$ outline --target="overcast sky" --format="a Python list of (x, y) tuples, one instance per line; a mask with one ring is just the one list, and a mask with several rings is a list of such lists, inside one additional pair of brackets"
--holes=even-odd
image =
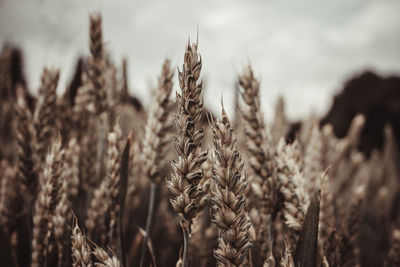
[(67, 81), (71, 75), (78, 56), (88, 54), (88, 15), (95, 10), (103, 14), (104, 40), (115, 61), (119, 63), (125, 55), (128, 59), (131, 91), (146, 103), (150, 100), (149, 85), (155, 83), (165, 57), (170, 57), (174, 65), (181, 66), (185, 44), (190, 35), (194, 40), (199, 27), (199, 51), (203, 58), (203, 77), (207, 82), (205, 105), (214, 110), (219, 110), (220, 98), (223, 94), (225, 104), (230, 110), (231, 106), (233, 83), (245, 64), (251, 63), (261, 82), (263, 103), (267, 119), (271, 117), (271, 111), (278, 95), (285, 96), (289, 117), (296, 119), (315, 113), (322, 114), (330, 107), (332, 95), (337, 92), (346, 79), (367, 69), (373, 69), (383, 75), (400, 73), (400, 0), (340, 0), (330, 1), (310, 0), (306, 1), (292, 0), (205, 0), (198, 1), (180, 0), (111, 0), (98, 1), (88, 0), (0, 0), (0, 42), (12, 42), (23, 48), (25, 55), (25, 64), (30, 88), (35, 91), (39, 85), (40, 75), (43, 66), (54, 66), (62, 69), (60, 90), (64, 90)]

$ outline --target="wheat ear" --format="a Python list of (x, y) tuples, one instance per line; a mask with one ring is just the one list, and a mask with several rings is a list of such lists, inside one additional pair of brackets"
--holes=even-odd
[(17, 192), (18, 192), (16, 187), (19, 185), (19, 181), (17, 181), (15, 170), (5, 159), (0, 162), (1, 174), (0, 172), (1, 177), (0, 186), (0, 224), (5, 230), (9, 231), (9, 229), (15, 221), (14, 222), (15, 205), (16, 201), (19, 196)]
[[(243, 119), (246, 138), (246, 145), (249, 156), (248, 162), (253, 172), (253, 176), (251, 182), (252, 189), (259, 200), (260, 210), (260, 219), (264, 222), (272, 221), (275, 216), (274, 212), (277, 201), (278, 192), (277, 187), (277, 180), (273, 174), (273, 162), (272, 160), (273, 150), (269, 143), (271, 142), (266, 134), (263, 116), (260, 105), (260, 86), (259, 82), (254, 76), (252, 69), (249, 66), (245, 68), (244, 73), (239, 78), (239, 83), (242, 88), (241, 95), (242, 103), (240, 109)], [(266, 255), (271, 248), (269, 248), (269, 238), (268, 233), (272, 232), (270, 223), (262, 223), (257, 230), (257, 241), (261, 248), (261, 255)]]
[(295, 265), (293, 259), (292, 254), (288, 245), (285, 244), (285, 247), (284, 252), (281, 259), (281, 266), (284, 267), (295, 267)]
[(272, 140), (273, 144), (277, 145), (281, 137), (282, 138), (286, 138), (286, 135), (289, 129), (289, 124), (285, 111), (285, 102), (283, 96), (279, 97), (275, 105), (275, 113), (273, 122), (271, 126), (271, 130)]
[(75, 221), (75, 224), (72, 231), (71, 240), (72, 259), (73, 261), (72, 263), (73, 267), (92, 267), (93, 265), (91, 259), (91, 251), (89, 246), (86, 241), (86, 237), (83, 234), (78, 225), (77, 221)]
[(56, 88), (58, 83), (59, 77), (59, 70), (50, 70), (45, 68), (42, 75), (41, 80), (41, 86), (39, 89), (39, 101), (36, 108), (34, 116), (34, 120), (35, 138), (36, 136), (35, 145), (35, 173), (41, 173), (42, 169), (42, 162), (44, 162), (47, 151), (47, 147), (51, 142), (51, 138), (55, 135), (53, 130), (55, 117), (54, 111), (56, 110)]
[(241, 266), (246, 262), (251, 244), (251, 239), (249, 229), (252, 226), (245, 210), (246, 203), (244, 193), (247, 183), (243, 174), (243, 162), (237, 149), (236, 138), (224, 109), (222, 109), (222, 120), (216, 120), (213, 124), (213, 140), (215, 148), (215, 153), (213, 172), (213, 178), (216, 185), (216, 189), (212, 194), (212, 205), (214, 212), (213, 221), (219, 229), (218, 246), (214, 253), (218, 266)]
[[(90, 236), (93, 240), (96, 237), (100, 236), (102, 244), (108, 244), (108, 242), (112, 242), (111, 244), (114, 250), (115, 248), (112, 241), (117, 233), (117, 221), (119, 214), (119, 182), (120, 148), (118, 143), (121, 135), (121, 131), (117, 123), (112, 131), (108, 136), (107, 168), (107, 175), (105, 179), (104, 178), (97, 189), (94, 192), (87, 215), (86, 226)], [(96, 226), (101, 226), (101, 230), (95, 228)], [(107, 201), (103, 202), (105, 198)]]
[(400, 266), (400, 228), (398, 227), (394, 229), (393, 230), (391, 234), (390, 247), (390, 248), (388, 253), (386, 262), (386, 266)]
[(93, 255), (96, 257), (97, 261), (95, 264), (96, 266), (101, 267), (120, 267), (122, 266), (120, 262), (116, 256), (114, 255), (110, 256), (105, 250), (97, 246), (93, 252)]
[(151, 228), (154, 205), (156, 188), (161, 179), (161, 173), (163, 165), (163, 160), (166, 157), (169, 134), (171, 131), (172, 125), (171, 121), (172, 109), (172, 102), (170, 99), (173, 83), (172, 84), (173, 72), (170, 66), (170, 62), (167, 58), (163, 65), (161, 74), (158, 81), (158, 88), (155, 101), (151, 108), (145, 129), (145, 134), (143, 144), (143, 155), (144, 173), (151, 180), (148, 211), (146, 221), (146, 235), (142, 242), (142, 249), (140, 261), (140, 266), (142, 266), (147, 242)]
[(50, 222), (56, 206), (60, 199), (61, 195), (60, 193), (62, 185), (61, 173), (62, 169), (62, 162), (63, 150), (61, 150), (61, 139), (59, 139), (52, 144), (50, 152), (47, 157), (41, 182), (41, 190), (39, 193), (35, 203), (35, 213), (33, 219), (33, 228), (32, 251), (32, 266), (43, 266), (46, 261), (48, 245), (48, 239), (50, 232)]
[(90, 16), (90, 25), (89, 29), (90, 41), (90, 47), (91, 57), (88, 58), (88, 63), (86, 75), (84, 78), (89, 80), (90, 85), (89, 94), (91, 94), (94, 104), (95, 112), (99, 114), (106, 110), (107, 106), (107, 96), (105, 88), (105, 66), (104, 53), (102, 31), (102, 19), (100, 14), (95, 13)]
[(170, 62), (167, 58), (163, 65), (161, 74), (158, 81), (158, 87), (155, 99), (150, 110), (145, 128), (145, 134), (143, 142), (143, 154), (144, 174), (154, 183), (158, 183), (161, 178), (160, 176), (162, 160), (165, 156), (167, 152), (168, 134), (171, 130), (172, 126), (171, 115), (172, 108), (171, 104), (170, 95), (172, 90), (173, 82), (172, 84), (173, 72), (170, 66)]
[(64, 153), (61, 159), (63, 163), (62, 170), (60, 173), (61, 176), (57, 179), (61, 180), (61, 186), (58, 192), (59, 198), (57, 203), (54, 209), (51, 219), (53, 229), (54, 239), (57, 245), (58, 259), (59, 266), (62, 266), (63, 259), (65, 255), (64, 254), (64, 250), (66, 243), (66, 233), (65, 229), (67, 226), (66, 222), (67, 222), (68, 209), (70, 208), (70, 203), (68, 197), (68, 187), (69, 183), (68, 179), (69, 179), (67, 170), (68, 166), (66, 163), (65, 157), (66, 153)]
[(34, 170), (33, 154), (34, 152), (32, 148), (34, 143), (34, 131), (32, 121), (32, 116), (26, 102), (22, 87), (18, 86), (17, 89), (17, 104), (15, 109), (16, 113), (17, 125), (16, 133), (17, 139), (18, 163), (17, 176), (20, 182), (25, 186), (26, 190), (29, 195), (28, 200), (29, 201), (33, 200), (36, 196), (38, 180), (37, 176)]
[(197, 51), (197, 44), (191, 44), (188, 42), (186, 49), (182, 71), (179, 72), (179, 81), (181, 90), (181, 94), (176, 94), (178, 109), (176, 116), (177, 135), (174, 139), (174, 144), (178, 155), (178, 159), (172, 162), (172, 173), (171, 177), (167, 182), (167, 186), (172, 193), (171, 202), (174, 209), (181, 218), (181, 226), (183, 231), (184, 239), (183, 266), (187, 267), (188, 242), (191, 222), (198, 210), (197, 196), (199, 191), (198, 185), (204, 174), (201, 166), (207, 158), (207, 152), (201, 152), (201, 145), (204, 134), (199, 122), (202, 114), (203, 99), (201, 94), (202, 90), (202, 83), (198, 81), (200, 74), (202, 63)]
[(288, 237), (289, 246), (294, 246), (301, 229), (310, 200), (305, 187), (305, 179), (300, 169), (299, 163), (296, 160), (298, 151), (296, 142), (290, 145), (285, 145), (285, 142), (282, 138), (279, 144), (278, 143), (277, 154), (278, 178), (281, 185), (280, 190), (284, 198), (284, 205), (283, 212), (286, 224), (291, 230)]

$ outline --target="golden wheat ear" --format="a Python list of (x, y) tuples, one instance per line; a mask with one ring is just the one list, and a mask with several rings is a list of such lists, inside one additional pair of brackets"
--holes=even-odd
[[(254, 75), (250, 66), (247, 66), (244, 70), (243, 74), (239, 76), (238, 80), (241, 88), (240, 96), (241, 96), (240, 112), (242, 116), (243, 128), (246, 138), (246, 145), (248, 157), (247, 161), (250, 166), (252, 173), (250, 184), (252, 190), (255, 194), (257, 203), (249, 203), (258, 208), (260, 221), (265, 222), (272, 222), (271, 218), (276, 218), (276, 207), (278, 204), (278, 181), (274, 171), (273, 155), (274, 151), (269, 137), (265, 131), (265, 125), (263, 115), (260, 104), (260, 84)], [(268, 233), (272, 232), (270, 223), (262, 223), (259, 225), (255, 225), (257, 237), (257, 244), (260, 248), (259, 252), (264, 259), (267, 254), (270, 249), (269, 240), (271, 238)]]
[(96, 257), (96, 261), (95, 265), (101, 267), (120, 267), (122, 266), (120, 262), (117, 257), (113, 254), (111, 256), (103, 249), (99, 247), (96, 247), (93, 252), (93, 255)]
[(54, 111), (56, 110), (56, 90), (60, 74), (58, 70), (44, 68), (41, 80), (41, 85), (39, 89), (39, 98), (33, 119), (35, 134), (34, 156), (35, 166), (35, 172), (40, 175), (43, 170), (42, 161), (44, 163), (47, 152), (47, 150), (55, 136), (55, 115)]
[(37, 173), (35, 173), (34, 159), (34, 155), (35, 151), (33, 149), (35, 135), (33, 125), (32, 119), (32, 115), (28, 107), (25, 99), (25, 95), (21, 86), (19, 85), (17, 88), (17, 104), (15, 108), (17, 122), (16, 123), (17, 150), (18, 156), (18, 171), (17, 175), (18, 179), (25, 188), (24, 190), (29, 194), (25, 198), (28, 202), (33, 201), (36, 196), (37, 192), (38, 180)]
[(91, 258), (91, 254), (92, 254), (91, 250), (88, 244), (87, 243), (86, 237), (82, 232), (78, 225), (77, 219), (75, 217), (74, 222), (74, 224), (72, 229), (71, 242), (71, 247), (72, 265), (75, 267), (88, 266), (86, 267), (93, 266), (93, 264)]
[(156, 191), (161, 181), (161, 175), (167, 152), (167, 147), (172, 129), (172, 102), (170, 98), (173, 85), (172, 79), (174, 74), (170, 65), (170, 60), (166, 59), (163, 65), (161, 74), (158, 81), (158, 86), (155, 98), (150, 110), (145, 129), (145, 134), (143, 142), (143, 169), (145, 176), (151, 181), (150, 188), (149, 200), (145, 232), (148, 233), (142, 241), (141, 266), (143, 263), (146, 246), (151, 229)]
[(50, 153), (47, 156), (42, 178), (40, 182), (40, 190), (35, 202), (35, 209), (33, 219), (32, 257), (32, 266), (42, 266), (46, 264), (49, 242), (49, 238), (52, 227), (51, 220), (54, 214), (57, 204), (60, 202), (62, 186), (62, 179), (61, 175), (62, 169), (63, 150), (61, 148), (61, 140), (60, 138), (51, 145)]
[(115, 251), (116, 247), (115, 234), (120, 210), (119, 199), (120, 189), (119, 185), (120, 181), (120, 177), (119, 173), (120, 169), (120, 150), (119, 141), (121, 133), (118, 122), (114, 127), (113, 131), (108, 134), (107, 169), (107, 174), (106, 176), (95, 190), (88, 211), (86, 222), (85, 224), (91, 239), (104, 245), (111, 246)]
[(285, 223), (288, 228), (287, 239), (288, 244), (292, 247), (295, 247), (295, 244), (301, 230), (310, 201), (309, 196), (306, 190), (306, 180), (301, 170), (299, 162), (297, 161), (299, 150), (296, 142), (290, 145), (286, 145), (284, 140), (282, 138), (277, 150), (277, 172), (281, 187), (280, 188), (284, 201), (284, 206), (282, 210), (284, 215)]
[(242, 264), (250, 264), (248, 258), (251, 245), (252, 242), (250, 232), (251, 223), (246, 212), (246, 204), (244, 192), (247, 185), (243, 171), (243, 162), (237, 149), (236, 138), (228, 118), (222, 106), (222, 118), (213, 122), (213, 140), (215, 149), (214, 154), (213, 179), (216, 185), (215, 191), (212, 192), (212, 207), (214, 211), (212, 221), (218, 226), (218, 246), (214, 253), (218, 266), (242, 266)]
[(180, 217), (184, 237), (183, 266), (187, 266), (189, 242), (189, 235), (192, 221), (199, 211), (198, 195), (200, 191), (198, 185), (204, 174), (202, 168), (202, 164), (207, 160), (207, 151), (202, 152), (201, 147), (204, 135), (202, 125), (200, 121), (203, 109), (202, 83), (198, 81), (202, 65), (201, 59), (197, 51), (197, 44), (190, 44), (188, 41), (184, 57), (184, 63), (181, 71), (178, 73), (181, 92), (176, 94), (176, 98), (178, 109), (176, 116), (176, 120), (177, 134), (174, 139), (174, 143), (178, 158), (171, 163), (172, 169), (171, 177), (167, 182), (167, 186), (172, 194), (171, 203), (174, 209)]

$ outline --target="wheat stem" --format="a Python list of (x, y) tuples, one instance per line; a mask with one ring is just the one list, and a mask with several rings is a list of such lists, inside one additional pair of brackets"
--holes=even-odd
[(145, 227), (146, 234), (142, 242), (142, 248), (140, 260), (140, 265), (138, 266), (143, 266), (145, 256), (146, 248), (150, 232), (152, 222), (155, 198), (157, 186), (156, 186), (155, 182), (151, 182), (150, 189), (150, 193), (149, 197), (150, 197), (147, 215), (146, 222), (146, 229)]
[(187, 267), (188, 265), (189, 246), (189, 228), (188, 226), (184, 226), (186, 225), (185, 223), (181, 221), (181, 225), (183, 233), (184, 243), (183, 253), (182, 258), (183, 266), (181, 267)]

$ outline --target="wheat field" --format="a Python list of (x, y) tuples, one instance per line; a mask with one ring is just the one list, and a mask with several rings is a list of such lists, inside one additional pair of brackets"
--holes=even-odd
[[(399, 208), (398, 197), (400, 193), (396, 144), (390, 125), (384, 129), (384, 147), (367, 157), (357, 149), (365, 118), (362, 114), (355, 116), (346, 136), (340, 139), (335, 136), (332, 125), (321, 126), (317, 118), (305, 119), (292, 141), (287, 138), (292, 124), (286, 117), (284, 99), (278, 99), (273, 121), (266, 125), (260, 100), (260, 83), (250, 66), (245, 66), (237, 79), (234, 115), (230, 117), (226, 114), (222, 97), (218, 116), (203, 108), (202, 59), (197, 42), (188, 41), (184, 47), (184, 61), (178, 69), (165, 59), (150, 105), (144, 107), (128, 92), (127, 61), (119, 68), (104, 49), (101, 14), (90, 15), (90, 54), (80, 61), (74, 79), (61, 95), (56, 95), (61, 69), (44, 68), (37, 96), (31, 94), (23, 77), (12, 72), (20, 67), (11, 64), (17, 54), (7, 47), (3, 49), (0, 61), (1, 104), (0, 109), (0, 160), (0, 250), (1, 266), (184, 266), (264, 266), (304, 267), (309, 266), (369, 266), (366, 259), (373, 257), (383, 266), (400, 266), (400, 220), (392, 215)], [(380, 240), (380, 248), (371, 247), (366, 236)], [(376, 223), (376, 228), (368, 228), (367, 220)], [(178, 77), (179, 84), (173, 84), (174, 77)]]

